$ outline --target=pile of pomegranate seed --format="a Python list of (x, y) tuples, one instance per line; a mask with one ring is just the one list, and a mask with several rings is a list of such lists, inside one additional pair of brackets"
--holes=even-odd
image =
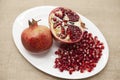
[(102, 54), (102, 49), (103, 51), (104, 47), (103, 43), (98, 40), (97, 36), (93, 37), (91, 33), (89, 33), (86, 31), (85, 31), (82, 38), (79, 42), (71, 44), (61, 44), (59, 48), (55, 53), (57, 56), (58, 54), (58, 58), (55, 59), (55, 68), (58, 68), (62, 73), (64, 70), (69, 71), (69, 74), (73, 74), (71, 73), (75, 71), (80, 71), (82, 73), (85, 71), (91, 72), (96, 66), (96, 65), (98, 62)]

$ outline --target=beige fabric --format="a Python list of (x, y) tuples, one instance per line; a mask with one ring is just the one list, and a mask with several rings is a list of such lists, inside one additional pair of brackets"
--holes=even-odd
[(19, 14), (25, 10), (26, 10), (33, 7), (45, 5), (49, 5), (64, 6), (72, 9), (78, 12), (89, 19), (98, 26), (98, 27), (104, 35), (108, 43), (110, 51), (110, 54), (108, 63), (104, 70), (102, 71), (98, 74), (92, 77), (85, 79), (86, 80), (119, 80), (120, 78), (120, 0), (0, 0), (0, 80), (62, 80), (57, 78), (49, 75), (38, 70), (25, 60), (23, 56), (20, 54), (13, 41), (12, 36), (12, 26), (15, 19)]

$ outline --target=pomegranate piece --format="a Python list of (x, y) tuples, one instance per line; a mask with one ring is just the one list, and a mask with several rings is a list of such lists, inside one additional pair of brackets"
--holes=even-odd
[(56, 55), (58, 55), (58, 58), (55, 59), (55, 68), (58, 68), (62, 73), (65, 70), (69, 72), (69, 74), (71, 74), (75, 71), (80, 71), (80, 73), (84, 73), (84, 71), (86, 71), (91, 72), (96, 66), (98, 62), (102, 55), (102, 50), (103, 52), (104, 47), (103, 43), (98, 40), (97, 36), (93, 37), (91, 33), (88, 33), (86, 30), (83, 34), (83, 36), (81, 40), (79, 42), (71, 44), (61, 44), (58, 50), (56, 51), (55, 52)]
[(32, 52), (36, 52), (38, 53), (31, 53), (34, 54), (41, 54), (39, 53), (38, 52), (47, 50), (48, 49), (52, 46), (53, 41), (50, 29), (47, 27), (43, 25), (38, 25), (37, 20), (36, 22), (33, 18), (31, 23), (31, 21), (29, 21), (29, 27), (24, 30), (23, 31), (21, 35), (21, 40), (24, 47), (28, 50)]
[(56, 8), (53, 10), (51, 12), (49, 16), (49, 22), (51, 29), (51, 31), (54, 37), (61, 42), (66, 43), (74, 43), (80, 41), (81, 38), (83, 34), (83, 32), (85, 28), (85, 24), (83, 25), (79, 15), (75, 12), (67, 8), (59, 7), (57, 8)]

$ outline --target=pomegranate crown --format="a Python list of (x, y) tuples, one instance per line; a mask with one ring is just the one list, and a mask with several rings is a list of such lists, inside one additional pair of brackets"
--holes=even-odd
[(30, 26), (38, 26), (38, 23), (36, 22), (41, 21), (41, 19), (37, 21), (36, 20), (32, 18), (32, 21), (28, 20), (29, 27)]

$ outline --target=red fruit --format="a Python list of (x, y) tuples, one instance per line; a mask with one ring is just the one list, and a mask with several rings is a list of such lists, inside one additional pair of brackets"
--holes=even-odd
[(24, 47), (28, 50), (34, 52), (43, 51), (50, 48), (52, 44), (52, 40), (53, 42), (51, 33), (50, 29), (45, 26), (39, 25), (36, 23), (38, 22), (33, 19), (31, 23), (29, 20), (29, 27), (24, 30), (21, 35), (21, 39)]
[(84, 22), (83, 24), (82, 22), (79, 15), (75, 12), (67, 8), (59, 7), (57, 8), (56, 8), (53, 10), (51, 12), (49, 16), (49, 22), (51, 30), (52, 33), (55, 38), (61, 42), (66, 43), (74, 43), (80, 41), (80, 40), (82, 37), (85, 26)]

